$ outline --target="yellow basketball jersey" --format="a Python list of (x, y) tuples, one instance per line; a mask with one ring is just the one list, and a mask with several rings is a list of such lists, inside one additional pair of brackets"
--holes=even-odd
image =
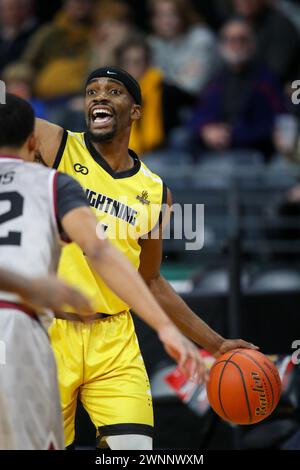
[[(161, 207), (166, 199), (166, 188), (160, 177), (152, 173), (138, 158), (133, 152), (129, 151), (134, 163), (133, 167), (129, 170), (115, 173), (95, 148), (86, 133), (76, 133), (66, 130), (54, 165), (55, 168), (72, 176), (80, 183), (86, 194), (90, 205), (99, 221), (99, 227), (104, 228), (106, 235), (110, 242), (126, 256), (137, 270), (139, 266), (140, 250), (139, 239), (155, 229), (161, 221)], [(96, 312), (115, 314), (128, 309), (128, 305), (115, 295), (89, 265), (83, 253), (75, 243), (71, 243), (63, 249), (59, 267), (59, 276), (85, 293), (92, 299)]]

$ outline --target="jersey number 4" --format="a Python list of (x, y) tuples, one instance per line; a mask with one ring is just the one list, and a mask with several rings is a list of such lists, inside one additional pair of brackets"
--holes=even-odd
[[(24, 198), (17, 192), (13, 191), (11, 192), (0, 193), (0, 203), (3, 201), (7, 201), (11, 204), (9, 210), (5, 212), (0, 214), (0, 225), (12, 220), (22, 215), (24, 206)], [(21, 232), (13, 231), (8, 231), (7, 236), (0, 236), (0, 245), (6, 245), (21, 246)]]

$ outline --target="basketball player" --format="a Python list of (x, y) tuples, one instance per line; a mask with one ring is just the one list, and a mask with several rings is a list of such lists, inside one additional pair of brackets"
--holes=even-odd
[[(4, 269), (9, 269), (21, 276), (32, 277), (43, 277), (56, 271), (60, 254), (59, 236), (66, 241), (74, 240), (84, 252), (93, 270), (126, 302), (132, 304), (139, 315), (156, 330), (170, 355), (179, 361), (189, 374), (198, 374), (199, 362), (197, 350), (189, 341), (185, 339), (164, 313), (128, 260), (105, 240), (102, 230), (97, 229), (97, 219), (88, 206), (88, 202), (79, 184), (69, 176), (23, 160), (32, 160), (36, 147), (36, 138), (34, 132), (34, 114), (30, 105), (22, 99), (7, 94), (6, 104), (0, 105), (0, 266)], [(0, 449), (31, 449), (64, 448), (64, 443), (55, 363), (46, 331), (42, 326), (51, 316), (42, 311), (38, 313), (22, 304), (17, 294), (0, 291), (0, 328), (1, 354), (0, 377)], [(97, 338), (99, 342), (112, 342), (115, 332), (109, 328), (111, 318), (99, 315), (102, 322), (107, 325), (107, 335), (104, 328)], [(66, 364), (71, 356), (76, 361), (81, 361), (77, 348), (66, 353)], [(101, 362), (109, 359), (102, 356)], [(50, 281), (49, 289), (53, 288)]]
[[(160, 274), (160, 266), (162, 255), (162, 218), (161, 207), (166, 203), (171, 206), (171, 195), (159, 176), (153, 174), (134, 152), (128, 149), (128, 145), (132, 123), (140, 119), (142, 108), (141, 92), (138, 83), (126, 72), (118, 68), (106, 67), (93, 71), (86, 81), (85, 98), (85, 112), (88, 131), (84, 133), (74, 133), (45, 121), (37, 121), (37, 131), (40, 143), (38, 159), (48, 165), (74, 176), (84, 188), (91, 207), (106, 231), (106, 236), (122, 251), (141, 274), (160, 304), (184, 334), (216, 356), (237, 347), (256, 347), (241, 340), (225, 340), (194, 314)], [(66, 445), (71, 446), (74, 440), (74, 422), (77, 400), (80, 399), (96, 428), (99, 446), (107, 445), (113, 449), (152, 449), (153, 415), (149, 383), (141, 356), (129, 310), (132, 305), (119, 299), (88, 264), (82, 251), (74, 244), (64, 248), (59, 270), (61, 277), (96, 298), (96, 311), (110, 315), (109, 320), (98, 319), (87, 326), (78, 322), (75, 312), (69, 312), (69, 321), (56, 319), (52, 325), (50, 333), (57, 361), (65, 428)], [(147, 238), (149, 231), (154, 235)]]

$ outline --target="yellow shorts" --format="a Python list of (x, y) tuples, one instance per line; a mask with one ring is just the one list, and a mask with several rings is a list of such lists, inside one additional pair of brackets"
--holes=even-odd
[(89, 323), (55, 319), (52, 324), (49, 332), (57, 363), (65, 433), (66, 447), (73, 443), (75, 438), (75, 418), (77, 399), (81, 401), (96, 428), (97, 434), (97, 446), (105, 446), (105, 438), (111, 435), (136, 434), (152, 436), (153, 430), (153, 414), (152, 401), (149, 381), (139, 347), (132, 318), (129, 312), (119, 314)]

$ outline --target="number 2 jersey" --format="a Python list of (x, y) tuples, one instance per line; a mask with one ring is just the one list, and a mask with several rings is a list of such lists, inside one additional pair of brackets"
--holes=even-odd
[[(136, 269), (139, 269), (141, 247), (139, 243), (140, 239), (155, 231), (162, 219), (162, 205), (166, 200), (166, 187), (160, 177), (151, 172), (147, 167), (133, 152), (128, 150), (133, 162), (132, 168), (126, 171), (114, 172), (105, 160), (96, 150), (87, 133), (77, 133), (65, 131), (54, 167), (76, 178), (85, 191), (89, 204), (99, 221), (99, 228), (104, 229), (107, 237), (113, 245), (125, 255)], [(64, 248), (59, 266), (59, 275), (65, 280), (80, 289), (91, 298), (95, 311), (110, 314), (114, 314), (128, 310), (128, 305), (111, 291), (88, 263), (84, 255), (78, 246), (73, 243)]]
[[(79, 184), (70, 177), (35, 163), (28, 163), (16, 156), (0, 156), (0, 267), (31, 278), (45, 276), (56, 271), (61, 250), (61, 245), (60, 241), (62, 233), (61, 220), (70, 210), (82, 206), (88, 206), (85, 196)], [(15, 302), (19, 300), (17, 295), (0, 291), (0, 300)]]

